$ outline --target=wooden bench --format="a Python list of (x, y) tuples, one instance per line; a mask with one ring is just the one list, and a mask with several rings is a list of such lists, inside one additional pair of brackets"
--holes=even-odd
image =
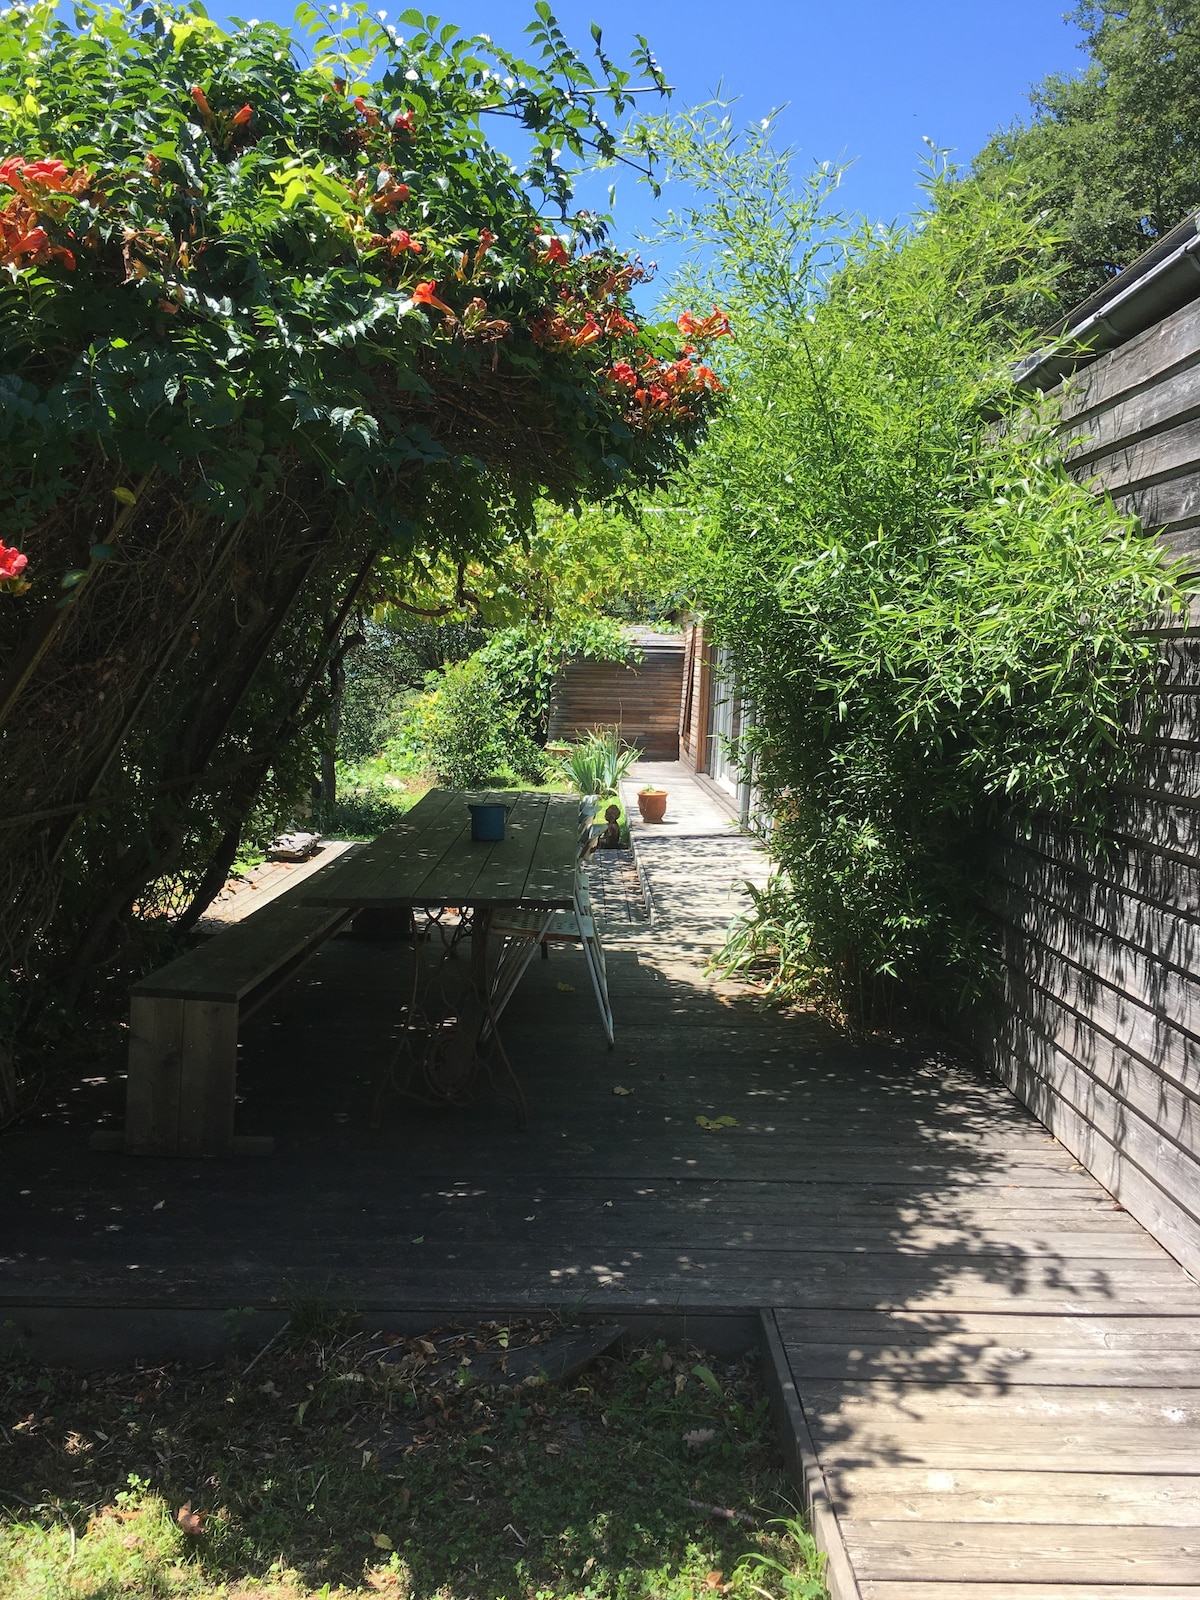
[(234, 1140), (234, 1117), (238, 1030), (243, 1020), (274, 995), (331, 935), (354, 916), (353, 909), (312, 906), (301, 901), (323, 874), (346, 860), (348, 851), (316, 873), (307, 876), (265, 906), (132, 986), (125, 1135), (96, 1135), (93, 1147), (116, 1147), (134, 1155), (230, 1157), (237, 1147), (269, 1150), (271, 1140)]

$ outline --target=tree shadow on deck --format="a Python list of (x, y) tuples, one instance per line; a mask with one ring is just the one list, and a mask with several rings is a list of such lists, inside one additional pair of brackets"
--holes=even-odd
[(378, 1131), (369, 1126), (373, 1089), (393, 1047), (404, 957), (398, 947), (335, 939), (286, 995), (245, 1029), (239, 1131), (276, 1135), (276, 1154), (224, 1163), (144, 1161), (86, 1151), (93, 1104), (74, 1106), (64, 1124), (19, 1130), (7, 1140), (10, 1225), (3, 1269), (8, 1300), (263, 1306), (314, 1293), (341, 1307), (423, 1311), (573, 1304), (600, 1311), (739, 1312), (771, 1305), (825, 1324), (873, 1313), (883, 1349), (858, 1361), (827, 1353), (828, 1372), (856, 1380), (874, 1358), (873, 1380), (921, 1369), (925, 1383), (985, 1379), (1000, 1388), (1021, 1372), (1028, 1355), (988, 1335), (986, 1360), (965, 1314), (1006, 1307), (1019, 1314), (1142, 1310), (1147, 1286), (1169, 1294), (1171, 1264), (1003, 1088), (943, 1051), (847, 1041), (815, 1018), (778, 1016), (704, 981), (673, 953), (612, 948), (609, 963), (618, 1045), (607, 1050), (580, 955), (563, 951), (533, 965), (504, 1022), (504, 1039), (531, 1106), (530, 1127), (521, 1131), (510, 1108), (490, 1098), (454, 1111), (390, 1101)]

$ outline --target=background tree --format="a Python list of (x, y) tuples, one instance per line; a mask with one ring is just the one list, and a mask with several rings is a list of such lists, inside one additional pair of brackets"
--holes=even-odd
[(1062, 237), (1058, 311), (1068, 311), (1128, 264), (1200, 205), (1200, 0), (1131, 0), (1086, 0), (1072, 14), (1089, 55), (1087, 70), (1080, 76), (1049, 75), (1031, 92), (1032, 119), (996, 134), (973, 163), (976, 174), (1002, 173), (1026, 187)]

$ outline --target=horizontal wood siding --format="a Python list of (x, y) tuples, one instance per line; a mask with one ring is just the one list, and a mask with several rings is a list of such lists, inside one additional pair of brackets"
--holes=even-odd
[[(1000, 924), (1004, 985), (998, 1008), (972, 1030), (993, 1067), (1080, 1161), (1188, 1268), (1200, 1273), (1200, 618), (1194, 614), (1161, 638), (1165, 702), (1153, 719), (1137, 711), (1132, 724), (1145, 738), (1138, 773), (1115, 794), (1110, 835), (1101, 847), (1042, 818), (1010, 827), (994, 840), (987, 899)], [(1200, 561), (1200, 307), (1192, 304), (1075, 375), (1063, 389), (1064, 428), (1072, 470), (1144, 520), (1176, 554)]]
[(1071, 377), (1063, 389), (1064, 430), (1073, 471), (1111, 493), (1119, 507), (1137, 513), (1147, 527), (1160, 530), (1168, 547), (1183, 557), (1200, 555), (1200, 307), (1193, 303)]
[(684, 653), (682, 636), (667, 636), (669, 643), (642, 646), (642, 661), (632, 665), (586, 659), (567, 662), (556, 679), (549, 720), (551, 740), (575, 740), (591, 729), (618, 727), (624, 739), (639, 748), (647, 760), (674, 761), (679, 757), (679, 724), (683, 677)]

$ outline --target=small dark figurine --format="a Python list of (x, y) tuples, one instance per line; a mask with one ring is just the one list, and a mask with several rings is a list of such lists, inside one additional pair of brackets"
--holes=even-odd
[(614, 804), (607, 807), (604, 815), (607, 826), (599, 841), (599, 847), (605, 849), (616, 849), (621, 847), (620, 808)]

